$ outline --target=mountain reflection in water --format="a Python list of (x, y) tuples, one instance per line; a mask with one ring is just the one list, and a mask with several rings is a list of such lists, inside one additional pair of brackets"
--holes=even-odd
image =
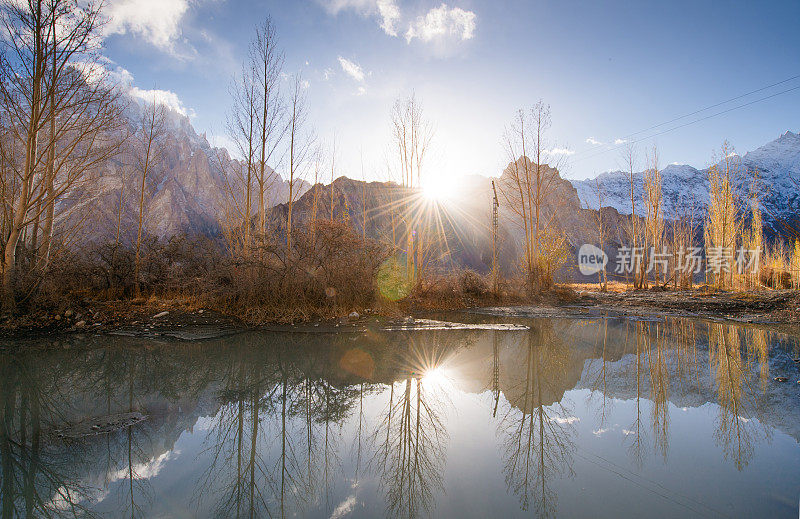
[[(516, 320), (531, 330), (461, 330), (319, 333), (250, 333), (193, 344), (118, 337), (76, 337), (23, 342), (0, 351), (0, 509), (3, 517), (332, 517), (639, 516), (795, 516), (800, 478), (800, 413), (796, 338), (760, 328), (677, 319), (649, 322), (620, 319)], [(140, 411), (148, 418), (105, 433), (105, 416)]]

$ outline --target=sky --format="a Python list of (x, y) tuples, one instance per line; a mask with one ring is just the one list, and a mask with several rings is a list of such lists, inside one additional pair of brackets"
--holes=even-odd
[(156, 90), (164, 102), (188, 115), (196, 129), (216, 145), (227, 146), (226, 123), (232, 78), (241, 67), (257, 24), (271, 16), (285, 57), (284, 73), (301, 75), (306, 80), (309, 118), (319, 141), (329, 147), (336, 139), (338, 175), (383, 180), (390, 160), (390, 111), (396, 99), (414, 92), (436, 132), (423, 176), (453, 183), (466, 174), (498, 176), (510, 159), (502, 144), (503, 133), (517, 110), (532, 107), (539, 99), (550, 105), (552, 121), (547, 148), (565, 162), (562, 175), (578, 180), (622, 167), (622, 141), (636, 141), (641, 150), (657, 144), (662, 165), (675, 162), (705, 168), (725, 138), (742, 154), (776, 138), (786, 131), (800, 132), (800, 12), (800, 2), (637, 1), (395, 0), (108, 0), (103, 52), (111, 67), (122, 73), (141, 92)]

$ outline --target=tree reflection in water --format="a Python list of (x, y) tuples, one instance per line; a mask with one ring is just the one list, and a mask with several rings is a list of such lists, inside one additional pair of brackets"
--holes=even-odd
[(369, 467), (378, 475), (381, 488), (386, 496), (386, 515), (393, 517), (414, 517), (431, 512), (435, 494), (443, 490), (443, 473), (448, 437), (442, 416), (449, 401), (448, 391), (452, 390), (445, 371), (448, 355), (460, 334), (435, 334), (409, 334), (404, 336), (407, 346), (401, 347), (395, 364), (398, 372), (403, 374), (401, 379), (392, 383), (388, 393), (388, 402), (384, 409), (383, 419), (378, 422), (371, 436), (375, 451)]
[[(731, 459), (738, 470), (742, 470), (748, 463), (753, 454), (754, 435), (769, 434), (764, 426), (758, 427), (760, 406), (759, 397), (762, 393), (754, 389), (755, 376), (750, 368), (753, 361), (765, 357), (766, 353), (759, 351), (761, 347), (760, 341), (751, 344), (749, 355), (742, 351), (742, 336), (740, 327), (711, 322), (708, 326), (709, 346), (709, 358), (717, 396), (718, 409), (717, 430), (714, 437), (722, 447), (725, 457)], [(761, 378), (765, 372), (760, 371)]]
[(317, 499), (316, 493), (321, 486), (327, 504), (331, 483), (340, 463), (336, 451), (337, 429), (351, 411), (360, 391), (354, 387), (336, 388), (330, 381), (330, 364), (319, 350), (303, 347), (303, 338), (289, 334), (267, 341), (264, 336), (245, 335), (231, 352), (218, 395), (221, 407), (206, 437), (206, 444), (212, 460), (198, 488), (198, 495), (213, 487), (217, 496), (216, 515), (228, 517), (294, 516)]
[(649, 401), (654, 449), (666, 460), (669, 446), (669, 405), (671, 388), (679, 389), (682, 394), (703, 390), (699, 368), (702, 360), (698, 358), (698, 349), (706, 340), (708, 345), (707, 358), (713, 384), (711, 388), (717, 404), (718, 416), (715, 437), (727, 459), (731, 459), (738, 470), (742, 470), (752, 457), (754, 439), (768, 439), (767, 430), (759, 419), (761, 403), (769, 372), (768, 345), (770, 341), (767, 331), (717, 323), (707, 323), (705, 335), (699, 336), (695, 322), (684, 319), (669, 319), (665, 322), (637, 322), (633, 325), (634, 361), (630, 377), (635, 389), (635, 416), (633, 424), (626, 429), (626, 439), (630, 444), (630, 453), (641, 469), (647, 437), (642, 427), (642, 401)]
[(57, 451), (47, 448), (43, 436), (49, 425), (45, 420), (59, 400), (56, 389), (51, 382), (59, 377), (54, 373), (43, 373), (38, 370), (37, 356), (0, 352), (0, 458), (0, 499), (2, 519), (43, 516), (51, 517), (91, 515), (81, 504), (91, 489), (76, 482), (70, 471), (79, 468), (60, 458)]
[(528, 510), (532, 502), (538, 516), (551, 516), (555, 514), (557, 503), (556, 495), (550, 488), (551, 480), (557, 476), (572, 475), (575, 430), (569, 408), (564, 404), (562, 387), (570, 357), (570, 348), (554, 334), (551, 322), (540, 322), (535, 325), (520, 344), (520, 358), (524, 358), (524, 375), (514, 388), (510, 388), (509, 406), (499, 424), (499, 433), (502, 439), (505, 480), (508, 486), (518, 497), (523, 510)]

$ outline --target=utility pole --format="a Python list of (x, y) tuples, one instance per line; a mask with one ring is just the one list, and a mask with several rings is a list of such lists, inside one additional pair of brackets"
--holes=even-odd
[(498, 212), (499, 204), (494, 179), (491, 182), (493, 193), (492, 227), (493, 254), (492, 261), (492, 276), (493, 290), (496, 295), (499, 293), (499, 279), (498, 256), (497, 242), (498, 220)]

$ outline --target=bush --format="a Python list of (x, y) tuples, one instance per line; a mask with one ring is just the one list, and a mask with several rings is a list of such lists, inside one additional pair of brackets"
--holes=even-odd
[(293, 249), (287, 252), (285, 242), (270, 243), (263, 240), (248, 253), (233, 257), (224, 262), (214, 283), (217, 298), (223, 307), (230, 308), (250, 319), (309, 317), (311, 315), (332, 315), (358, 307), (371, 306), (375, 299), (377, 270), (386, 256), (386, 250), (373, 240), (363, 240), (344, 222), (318, 221), (305, 228), (294, 229), (293, 238)]

